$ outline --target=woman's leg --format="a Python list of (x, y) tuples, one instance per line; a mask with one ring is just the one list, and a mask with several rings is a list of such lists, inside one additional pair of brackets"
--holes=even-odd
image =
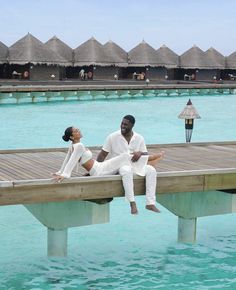
[(131, 156), (127, 153), (122, 153), (122, 154), (113, 158), (106, 160), (103, 162), (98, 162), (98, 175), (105, 175), (116, 174), (122, 166), (131, 166)]

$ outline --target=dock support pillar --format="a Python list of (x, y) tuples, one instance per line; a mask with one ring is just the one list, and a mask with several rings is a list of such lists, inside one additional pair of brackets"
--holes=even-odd
[(68, 232), (68, 228), (59, 230), (48, 228), (48, 240), (47, 238), (48, 246), (48, 252), (47, 250), (48, 256), (64, 257), (67, 256), (67, 248)]
[(178, 217), (178, 242), (187, 243), (195, 243), (196, 241), (196, 230), (197, 218), (186, 218)]

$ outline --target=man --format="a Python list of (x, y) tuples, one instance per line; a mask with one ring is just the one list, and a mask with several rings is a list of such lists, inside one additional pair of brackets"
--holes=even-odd
[[(144, 155), (148, 155), (147, 150), (144, 139), (141, 135), (133, 131), (133, 127), (135, 123), (135, 118), (130, 115), (126, 115), (122, 120), (119, 131), (114, 132), (108, 136), (99, 154), (98, 153), (97, 161), (101, 162), (104, 161), (109, 152), (112, 157), (119, 155), (126, 152), (132, 154), (131, 162), (137, 162)], [(146, 209), (156, 212), (161, 212), (155, 207), (156, 199), (156, 171), (154, 167), (150, 165), (145, 164), (144, 167), (144, 174), (143, 174), (146, 178)], [(119, 173), (122, 177), (123, 184), (126, 198), (130, 203), (131, 210), (131, 214), (137, 214), (138, 212), (136, 204), (134, 195), (133, 174), (133, 170), (132, 166), (125, 165), (119, 169)]]

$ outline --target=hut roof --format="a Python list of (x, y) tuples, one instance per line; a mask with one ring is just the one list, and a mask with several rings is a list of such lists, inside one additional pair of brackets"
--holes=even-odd
[(122, 48), (112, 41), (110, 40), (103, 46), (104, 48), (105, 53), (108, 57), (114, 66), (115, 65), (121, 67), (126, 67), (128, 64), (128, 55), (126, 51), (122, 49)]
[(105, 53), (104, 48), (101, 43), (97, 41), (93, 36), (92, 38), (82, 44), (75, 49), (74, 50), (74, 64), (75, 66), (94, 65), (109, 66), (111, 62), (111, 61)]
[(169, 68), (174, 68), (178, 67), (179, 63), (179, 56), (165, 45), (163, 45), (156, 51), (157, 55), (157, 61), (159, 64), (159, 66), (163, 66)]
[(205, 53), (205, 59), (207, 66), (216, 69), (224, 69), (225, 67), (225, 57), (220, 53), (218, 51), (211, 47)]
[(61, 56), (72, 64), (73, 58), (73, 49), (66, 44), (55, 36), (52, 37), (52, 38), (47, 41), (44, 45), (46, 47), (57, 53), (57, 54)]
[(129, 66), (135, 66), (139, 67), (148, 66), (158, 66), (157, 55), (156, 50), (147, 43), (144, 41), (143, 40), (142, 42), (128, 52), (128, 58)]
[(9, 48), (9, 63), (12, 64), (24, 64), (29, 63), (36, 64), (59, 65), (70, 65), (70, 63), (62, 57), (56, 54), (56, 53), (45, 47), (43, 43), (29, 33), (26, 36), (19, 40), (10, 47)]
[(180, 67), (183, 68), (190, 69), (195, 68), (199, 68), (203, 69), (210, 68), (206, 65), (205, 60), (205, 54), (201, 49), (194, 45), (193, 47), (188, 50), (180, 56)]
[(236, 69), (236, 51), (234, 52), (228, 56), (226, 58), (226, 67), (229, 69)]
[(8, 52), (8, 47), (0, 41), (0, 63), (3, 64), (1, 63), (5, 63), (7, 62)]

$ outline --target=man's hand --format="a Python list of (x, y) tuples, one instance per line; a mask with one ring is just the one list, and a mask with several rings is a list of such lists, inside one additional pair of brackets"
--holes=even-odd
[(143, 152), (140, 151), (132, 153), (133, 155), (131, 159), (132, 162), (134, 162), (138, 161), (142, 154), (142, 153)]
[(98, 155), (96, 160), (99, 162), (103, 162), (107, 156), (108, 154), (109, 153), (103, 150), (101, 150)]

